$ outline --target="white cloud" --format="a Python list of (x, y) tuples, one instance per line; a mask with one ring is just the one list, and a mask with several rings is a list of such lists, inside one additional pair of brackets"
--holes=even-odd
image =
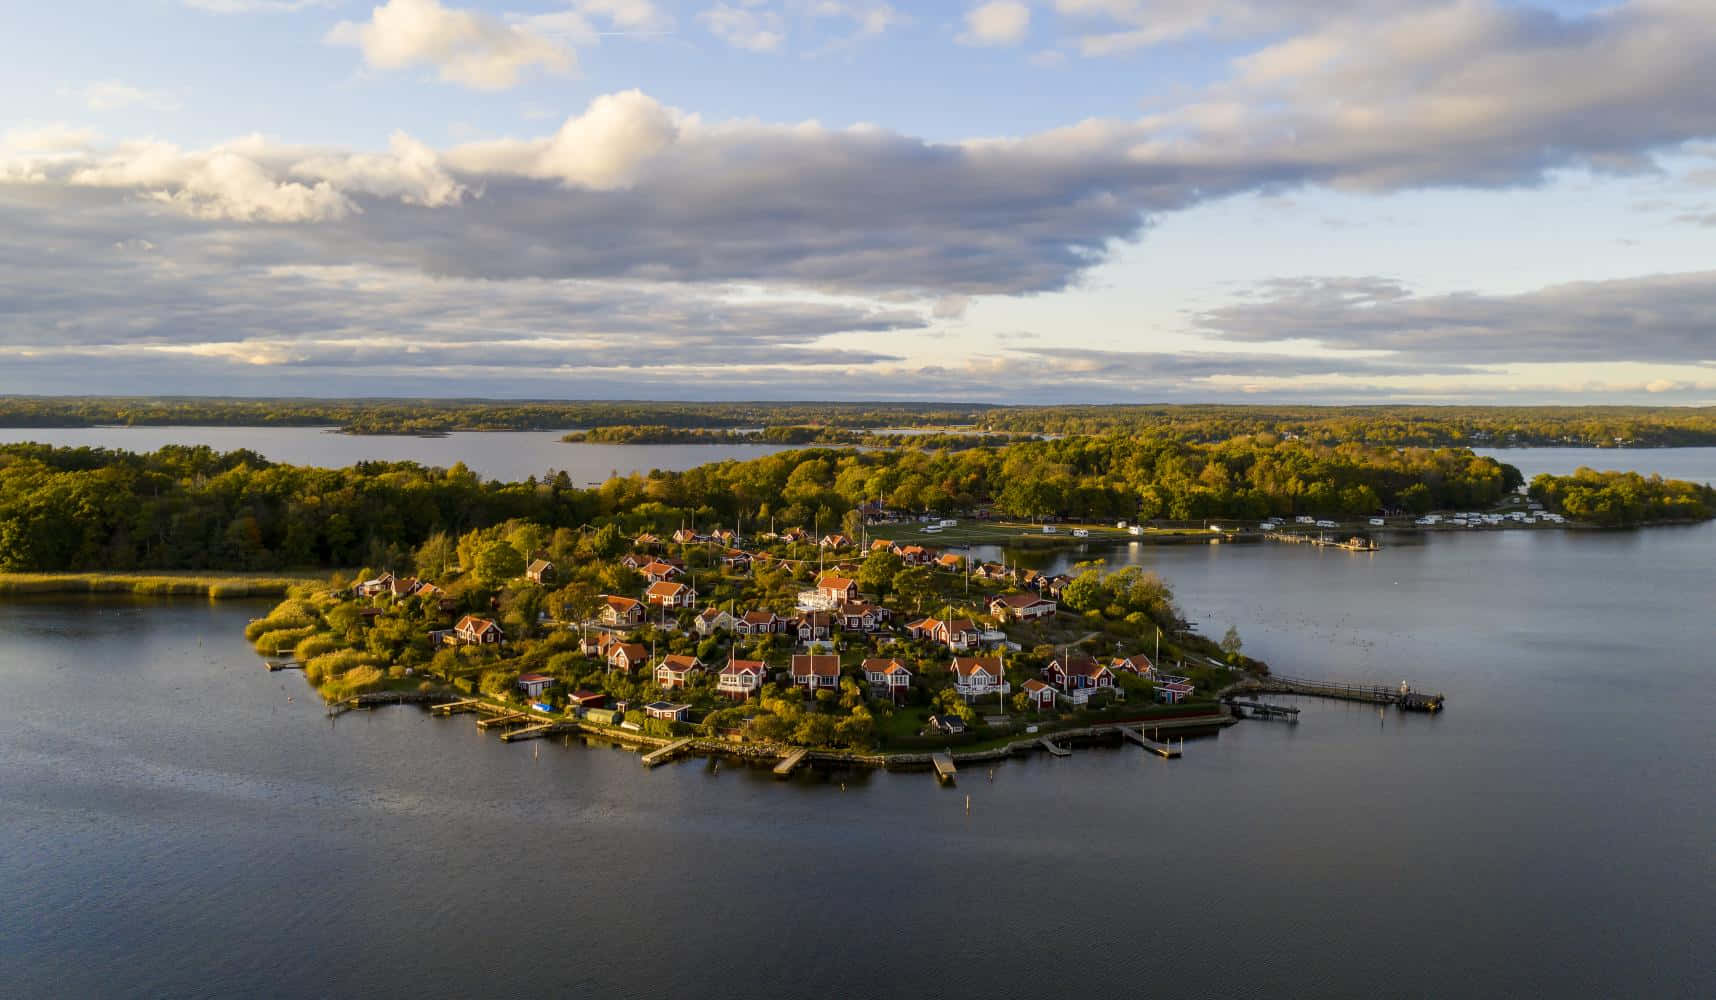
[(753, 0), (741, 0), (738, 6), (723, 2), (715, 4), (698, 15), (712, 34), (733, 46), (759, 52), (767, 52), (777, 50), (786, 39), (785, 21), (778, 12), (759, 5)]
[(140, 107), (158, 111), (175, 111), (182, 106), (169, 92), (143, 89), (117, 81), (108, 80), (90, 83), (75, 93), (82, 99), (89, 110), (98, 112)]
[(435, 0), (392, 0), (372, 10), (369, 22), (340, 21), (326, 36), (328, 44), (358, 46), (367, 64), (378, 69), (397, 70), (419, 65), (434, 66), (442, 80), (482, 90), (502, 90), (515, 86), (524, 72), (537, 67), (556, 72), (570, 72), (575, 62), (571, 48), (540, 33), (481, 12), (444, 6)]
[(464, 197), (466, 190), (447, 173), (433, 149), (401, 132), (395, 132), (390, 139), (390, 151), (388, 155), (358, 154), (343, 156), (318, 156), (300, 161), (289, 168), (290, 174), (316, 181), (327, 182), (342, 190), (362, 193), (383, 198), (395, 198), (407, 204), (436, 207), (454, 204)]
[(965, 16), (966, 31), (957, 37), (961, 44), (980, 46), (1011, 45), (1021, 42), (1028, 33), (1031, 15), (1029, 7), (1018, 0), (992, 0), (969, 10)]
[(538, 140), (503, 140), (472, 144), (451, 150), (447, 159), (460, 169), (475, 173), (493, 173), (557, 180), (567, 185), (597, 190), (612, 190), (630, 187), (640, 169), (675, 141), (680, 127), (677, 116), (654, 99), (634, 90), (595, 98), (583, 114), (568, 119), (553, 136)]

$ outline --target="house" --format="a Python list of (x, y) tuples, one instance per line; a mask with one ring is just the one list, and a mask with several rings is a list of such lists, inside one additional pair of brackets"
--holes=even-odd
[(1095, 691), (1115, 688), (1115, 675), (1112, 669), (1087, 656), (1071, 656), (1054, 659), (1043, 671), (1046, 680), (1067, 694), (1075, 704), (1084, 704)]
[(927, 618), (906, 625), (911, 638), (937, 643), (955, 651), (966, 651), (977, 647), (981, 642), (981, 632), (970, 619), (943, 620)]
[(395, 599), (402, 599), (416, 594), (421, 588), (423, 584), (415, 578), (392, 578), (387, 592)]
[(539, 699), (550, 685), (554, 683), (554, 677), (538, 673), (525, 673), (520, 675), (517, 681), (517, 685), (525, 694), (528, 699), (533, 700)]
[(975, 578), (987, 581), (999, 581), (1010, 579), (1014, 573), (1000, 563), (983, 563), (971, 572)]
[(645, 594), (647, 604), (671, 608), (690, 608), (695, 606), (697, 592), (688, 585), (675, 582), (662, 581), (650, 585)]
[(1011, 688), (1005, 678), (1001, 662), (998, 657), (955, 657), (953, 662), (954, 684), (956, 691), (968, 701), (990, 695), (1006, 695)]
[(735, 619), (728, 611), (714, 607), (708, 607), (695, 618), (694, 626), (698, 634), (705, 637), (713, 635), (720, 631), (732, 632), (735, 628)]
[(1042, 580), (1038, 589), (1042, 593), (1059, 601), (1065, 588), (1072, 583), (1072, 577), (1064, 575), (1055, 575)]
[(896, 544), (886, 539), (876, 539), (871, 542), (869, 551), (873, 553), (880, 551), (891, 551)]
[(904, 700), (910, 688), (912, 680), (911, 671), (896, 658), (870, 658), (863, 661), (862, 667), (867, 681), (874, 691), (886, 694), (897, 704)]
[(1056, 601), (1031, 593), (1023, 593), (994, 597), (989, 604), (990, 613), (1004, 620), (1024, 621), (1053, 616), (1059, 607)]
[(654, 561), (654, 558), (646, 554), (634, 552), (628, 554), (621, 558), (620, 563), (627, 568), (636, 571), (641, 571), (642, 567)]
[(678, 566), (662, 560), (653, 560), (638, 568), (638, 571), (644, 575), (650, 583), (654, 583), (674, 579), (683, 574), (683, 570)]
[(795, 654), (791, 661), (791, 672), (793, 683), (804, 687), (812, 692), (820, 688), (834, 689), (838, 687), (840, 665), (838, 656), (831, 654)]
[(724, 545), (732, 545), (736, 543), (738, 539), (736, 532), (730, 529), (722, 528), (713, 532), (710, 537), (714, 540)]
[(525, 575), (528, 579), (536, 583), (546, 585), (555, 583), (556, 577), (556, 570), (552, 563), (544, 559), (537, 559), (530, 563), (526, 570)]
[(622, 627), (640, 625), (646, 617), (646, 610), (642, 602), (632, 598), (615, 595), (601, 595), (603, 605), (599, 613), (599, 620), (605, 624)]
[(354, 593), (358, 596), (364, 597), (373, 596), (386, 592), (390, 592), (395, 579), (392, 573), (384, 573), (377, 577), (364, 581), (354, 586)]
[(944, 714), (930, 716), (924, 731), (927, 734), (958, 735), (966, 733), (967, 729), (963, 719), (955, 715)]
[(753, 560), (750, 554), (738, 549), (731, 549), (722, 555), (721, 560), (724, 566), (735, 573), (746, 573), (750, 571)]
[(668, 654), (656, 668), (654, 676), (657, 684), (664, 688), (679, 688), (686, 687), (694, 676), (706, 669), (705, 665), (694, 656), (678, 654)]
[(751, 636), (772, 634), (781, 630), (781, 621), (772, 611), (749, 611), (734, 621), (734, 634)]
[(1130, 673), (1145, 678), (1150, 678), (1154, 676), (1154, 669), (1150, 658), (1144, 654), (1140, 653), (1127, 657), (1114, 657), (1108, 666), (1117, 674), (1124, 672)]
[(607, 654), (607, 661), (610, 668), (629, 672), (635, 667), (647, 663), (648, 649), (640, 643), (630, 643), (618, 642), (610, 645)]
[(791, 629), (795, 631), (800, 642), (810, 642), (825, 641), (831, 638), (834, 618), (829, 612), (821, 611), (802, 612), (791, 624)]
[(906, 566), (919, 566), (929, 564), (933, 559), (933, 555), (928, 549), (919, 545), (897, 546), (893, 549)]
[(801, 528), (792, 528), (779, 533), (778, 537), (781, 541), (789, 544), (793, 544), (805, 542), (809, 540), (809, 534)]
[(699, 535), (694, 531), (690, 529), (682, 528), (672, 534), (672, 539), (675, 543), (682, 544), (689, 544), (701, 540)]
[(457, 642), (466, 645), (476, 645), (499, 644), (504, 641), (504, 633), (494, 621), (467, 614), (454, 625), (454, 634)]
[(891, 618), (891, 613), (888, 609), (860, 602), (844, 604), (836, 613), (840, 628), (845, 631), (871, 633), (881, 630)]
[(641, 549), (649, 549), (659, 546), (661, 543), (659, 538), (651, 533), (645, 532), (636, 537), (633, 542), (634, 547)]
[(832, 549), (836, 550), (851, 547), (853, 543), (849, 537), (838, 533), (830, 533), (822, 537), (818, 543), (820, 548)]
[(720, 693), (742, 700), (757, 692), (765, 682), (767, 670), (766, 661), (756, 660), (732, 659), (720, 670), (717, 682), (717, 689)]
[(1049, 711), (1054, 709), (1059, 692), (1053, 687), (1041, 680), (1034, 678), (1029, 678), (1023, 683), (1022, 690), (1026, 697), (1031, 708), (1037, 711)]
[(1177, 704), (1183, 701), (1193, 693), (1193, 686), (1186, 677), (1164, 675), (1157, 677), (1155, 685), (1155, 694), (1158, 701), (1173, 704)]
[(817, 594), (827, 600), (837, 604), (856, 601), (858, 597), (858, 587), (856, 581), (852, 578), (830, 574), (824, 574), (817, 580), (816, 587)]
[(686, 704), (655, 701), (644, 706), (645, 713), (648, 718), (676, 722), (688, 722), (691, 706)]
[(567, 700), (569, 708), (586, 709), (598, 709), (603, 707), (607, 700), (607, 695), (581, 689), (569, 695)]
[(934, 564), (936, 568), (944, 571), (957, 572), (962, 571), (964, 564), (964, 557), (954, 553), (945, 553), (935, 559)]

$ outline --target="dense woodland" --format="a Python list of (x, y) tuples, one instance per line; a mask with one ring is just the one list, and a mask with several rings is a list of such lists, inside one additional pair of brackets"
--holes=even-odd
[(1632, 472), (1598, 471), (1581, 467), (1571, 476), (1538, 475), (1531, 483), (1529, 493), (1549, 508), (1579, 521), (1608, 526), (1658, 522), (1706, 520), (1716, 516), (1716, 490), (1708, 485), (1645, 476)]
[(593, 489), (576, 489), (566, 475), (517, 483), (486, 482), (460, 464), (444, 470), (407, 463), (364, 463), (340, 470), (273, 464), (251, 452), (177, 446), (146, 454), (22, 444), (0, 446), (0, 570), (159, 569), (251, 570), (384, 564), (439, 532), (460, 533), (516, 518), (572, 530), (613, 524), (625, 531), (670, 531), (686, 523), (855, 528), (856, 508), (868, 502), (905, 512), (957, 513), (986, 508), (1017, 518), (1172, 520), (1307, 513), (1359, 515), (1390, 507), (1412, 512), (1488, 505), (1521, 483), (1517, 469), (1458, 449), (1395, 449), (1348, 445), (1333, 448), (1260, 436), (1206, 445), (1164, 439), (1111, 436), (1028, 442), (963, 451), (808, 449), (672, 472), (614, 478)]
[[(1353, 442), (1402, 446), (1517, 446), (1646, 447), (1716, 445), (1716, 408), (1410, 406), (1306, 407), (1198, 405), (997, 406), (967, 403), (802, 402), (694, 403), (371, 399), (363, 400), (184, 398), (0, 397), (0, 426), (43, 427), (110, 425), (336, 426), (353, 433), (435, 434), (458, 430), (531, 430), (619, 428), (684, 429), (800, 428), (785, 443), (860, 443), (856, 441), (806, 437), (806, 426), (860, 430), (893, 427), (969, 428), (1030, 435), (1143, 434), (1205, 443), (1264, 433), (1330, 445)], [(610, 440), (643, 441), (635, 429)]]

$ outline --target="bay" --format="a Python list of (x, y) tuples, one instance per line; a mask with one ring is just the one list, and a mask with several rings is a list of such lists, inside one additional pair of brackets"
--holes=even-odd
[[(1614, 532), (1522, 531), (1435, 536), (1370, 555), (1270, 545), (1123, 548), (1108, 555), (1159, 570), (1206, 631), (1238, 627), (1248, 650), (1288, 674), (1411, 682), (1450, 698), (1436, 718), (1303, 699), (1301, 724), (1244, 722), (1166, 762), (1133, 750), (1095, 750), (965, 769), (951, 790), (924, 774), (817, 771), (784, 782), (743, 766), (689, 761), (647, 772), (628, 751), (574, 744), (503, 745), (462, 719), (437, 720), (409, 707), (328, 720), (298, 676), (263, 672), (239, 632), (265, 605), (117, 599), (0, 602), (0, 886), (7, 995), (581, 995), (1030, 997), (1129, 992), (1222, 996), (1709, 996), (1716, 988), (1715, 852), (1716, 660), (1716, 524)], [(1508, 452), (1528, 476), (1561, 458)], [(1648, 453), (1697, 469), (1695, 449)]]

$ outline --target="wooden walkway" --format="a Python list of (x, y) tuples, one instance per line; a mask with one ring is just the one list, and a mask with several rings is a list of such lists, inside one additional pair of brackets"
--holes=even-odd
[(643, 755), (641, 759), (643, 764), (647, 767), (653, 767), (669, 761), (694, 742), (694, 738), (685, 738)]
[(1246, 718), (1269, 719), (1277, 719), (1297, 724), (1300, 708), (1239, 699), (1228, 699), (1225, 704), (1247, 710)]
[(450, 715), (463, 712), (476, 712), (483, 703), (480, 699), (466, 699), (435, 705), (431, 710), (434, 714), (443, 715)]
[(1409, 684), (1394, 688), (1377, 685), (1364, 685), (1271, 675), (1245, 683), (1244, 689), (1259, 692), (1283, 693), (1384, 705), (1394, 705), (1404, 710), (1434, 712), (1443, 708), (1444, 696), (1416, 691)]
[(564, 731), (569, 732), (576, 729), (576, 724), (568, 721), (547, 721), (526, 728), (508, 731), (502, 734), (500, 738), (504, 742), (521, 741), (549, 735)]
[(805, 749), (800, 749), (792, 752), (780, 761), (773, 769), (773, 773), (778, 777), (785, 777), (790, 776), (806, 757), (809, 751)]
[(1053, 755), (1059, 757), (1071, 756), (1072, 751), (1066, 748), (1054, 744), (1046, 735), (1038, 740), (1041, 746)]
[(1128, 726), (1119, 727), (1125, 737), (1152, 752), (1166, 759), (1178, 758), (1182, 756), (1183, 738), (1179, 746), (1172, 743), (1162, 743), (1144, 736), (1141, 730)]
[(277, 659), (273, 660), (265, 659), (263, 662), (269, 672), (298, 669), (303, 669), (304, 663), (291, 659), (279, 660)]
[(938, 753), (932, 755), (931, 761), (939, 780), (945, 783), (950, 783), (955, 780), (957, 773), (957, 768), (950, 753)]
[(478, 720), (477, 725), (479, 729), (486, 729), (496, 726), (506, 726), (523, 724), (531, 721), (535, 718), (528, 713), (516, 712)]

